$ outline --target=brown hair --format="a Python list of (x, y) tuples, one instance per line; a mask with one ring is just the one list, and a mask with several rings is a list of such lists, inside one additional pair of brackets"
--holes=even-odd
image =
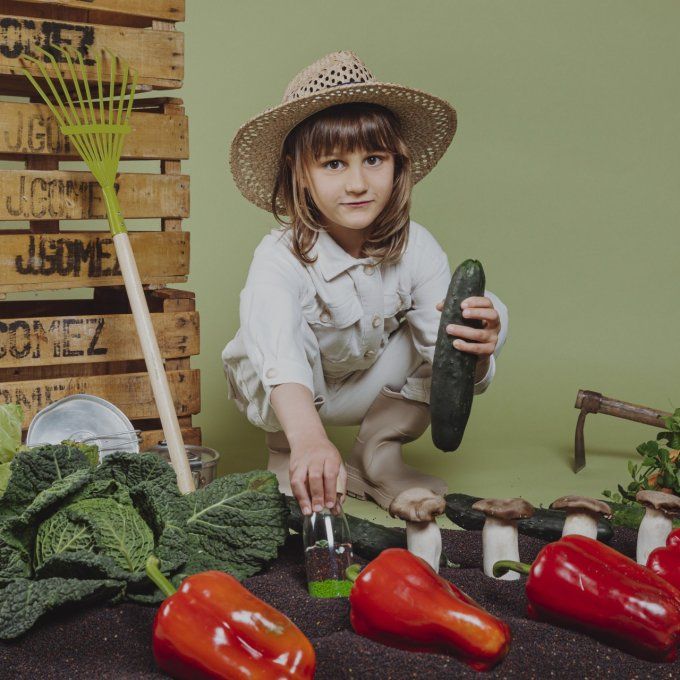
[[(397, 262), (403, 254), (408, 239), (412, 182), (410, 153), (401, 133), (399, 122), (395, 114), (383, 106), (364, 103), (348, 103), (327, 108), (309, 117), (295, 127), (287, 136), (282, 147), (278, 173), (273, 190), (271, 208), (277, 222), (292, 231), (292, 251), (304, 265), (316, 261), (307, 255), (315, 245), (319, 232), (323, 230), (321, 213), (303, 183), (307, 176), (306, 171), (307, 164), (335, 151), (351, 153), (359, 149), (382, 151), (393, 154), (395, 166), (393, 191), (384, 209), (371, 225), (369, 236), (363, 246), (363, 257), (371, 256), (386, 264)], [(277, 207), (277, 198), (285, 207), (285, 212), (280, 213)]]

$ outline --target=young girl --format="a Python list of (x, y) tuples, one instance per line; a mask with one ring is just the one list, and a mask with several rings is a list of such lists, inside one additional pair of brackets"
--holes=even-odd
[[(431, 369), (441, 310), (451, 275), (447, 257), (432, 235), (409, 217), (412, 186), (433, 168), (449, 145), (456, 129), (456, 114), (450, 103), (416, 89), (378, 82), (352, 52), (337, 52), (322, 58), (294, 77), (279, 104), (241, 126), (231, 145), (231, 169), (240, 192), (255, 205), (271, 212), (281, 227), (272, 230), (257, 247), (240, 300), (240, 329), (222, 353), (230, 397), (253, 424), (266, 431), (270, 470), (277, 474), (281, 491), (296, 497), (304, 514), (334, 506), (348, 495), (372, 499), (385, 509), (400, 492), (417, 486), (444, 495), (447, 483), (403, 464), (401, 444), (417, 439), (428, 428)], [(497, 297), (485, 290), (485, 296), (469, 298), (462, 303), (464, 317), (482, 320), (483, 329), (452, 325), (447, 328), (455, 348), (477, 355), (475, 395), (486, 390), (495, 373), (495, 361), (507, 334), (507, 309)], [(324, 430), (327, 425), (361, 425), (346, 466)], [(422, 519), (414, 507), (411, 520)]]

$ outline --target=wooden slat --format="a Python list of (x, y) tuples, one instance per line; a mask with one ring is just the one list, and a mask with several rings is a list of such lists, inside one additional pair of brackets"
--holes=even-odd
[[(48, 47), (59, 46), (80, 52), (85, 59), (87, 76), (93, 80), (97, 77), (94, 58), (106, 48), (130, 64), (138, 73), (138, 83), (158, 88), (181, 88), (184, 72), (184, 35), (180, 32), (89, 24), (76, 22), (63, 22), (0, 14), (0, 74), (16, 74), (16, 78), (29, 83), (20, 70), (23, 65), (36, 77), (41, 75), (37, 66), (25, 61), (21, 57), (32, 56), (44, 61), (43, 56), (35, 50), (34, 46)], [(70, 78), (64, 56), (54, 49), (54, 55), (64, 76)], [(103, 78), (109, 78), (108, 57), (104, 59)]]
[[(46, 105), (31, 103), (9, 102), (0, 102), (0, 155), (8, 159), (17, 155), (23, 156), (50, 155), (63, 159), (80, 158), (67, 138), (61, 134), (57, 123)], [(122, 158), (129, 159), (153, 160), (160, 159), (187, 159), (189, 154), (187, 116), (175, 113), (168, 114), (133, 111), (130, 118), (132, 132), (125, 137)]]
[[(41, 290), (123, 284), (112, 236), (107, 231), (94, 232), (64, 232), (57, 234), (0, 233), (0, 292), (28, 290)], [(130, 231), (129, 235), (142, 282), (146, 284), (158, 284), (185, 281), (189, 271), (189, 232), (150, 232)]]
[[(11, 220), (41, 220), (106, 219), (106, 210), (100, 187), (92, 175), (86, 172), (52, 171), (0, 170), (0, 221)], [(116, 182), (119, 201), (125, 218), (188, 217), (189, 191), (189, 177), (180, 175), (158, 175), (147, 173), (119, 175)]]
[[(148, 375), (144, 373), (124, 373), (115, 375), (84, 376), (72, 378), (34, 380), (0, 384), (0, 403), (17, 403), (22, 406), (24, 413), (23, 429), (27, 427), (34, 416), (44, 407), (66, 396), (82, 393), (99, 396), (116, 405), (131, 419), (155, 418), (159, 417), (155, 404)], [(196, 370), (167, 372), (168, 381), (178, 416), (192, 415), (200, 412), (200, 371)]]
[(30, 4), (46, 6), (53, 6), (57, 8), (70, 8), (105, 13), (124, 14), (166, 20), (176, 22), (185, 20), (185, 0), (22, 0), (22, 4)]
[[(14, 318), (0, 318), (0, 369), (55, 365), (60, 364), (87, 364), (144, 359), (136, 331), (133, 315), (127, 314), (109, 315), (84, 315)], [(151, 315), (162, 358), (172, 360), (199, 354), (199, 318), (197, 312), (176, 312)]]
[[(140, 452), (147, 451), (158, 444), (165, 439), (164, 431), (160, 430), (147, 430), (141, 432)], [(201, 434), (201, 428), (180, 428), (185, 445), (195, 445), (200, 446), (202, 437)]]

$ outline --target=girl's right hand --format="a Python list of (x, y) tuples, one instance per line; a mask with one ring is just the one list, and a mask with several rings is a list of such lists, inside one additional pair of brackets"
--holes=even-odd
[(290, 476), (291, 488), (305, 516), (322, 510), (323, 506), (332, 509), (340, 505), (344, 500), (346, 484), (346, 471), (340, 453), (328, 438), (313, 438), (308, 441), (298, 442), (296, 446), (291, 446), (290, 463)]

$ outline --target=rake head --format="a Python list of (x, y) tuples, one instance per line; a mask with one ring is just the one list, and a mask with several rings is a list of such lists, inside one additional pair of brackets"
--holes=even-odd
[[(54, 46), (64, 57), (69, 77), (65, 79), (54, 56), (42, 48), (36, 48), (45, 58), (47, 62), (28, 56), (24, 58), (37, 66), (48, 87), (44, 89), (24, 67), (23, 72), (36, 89), (55, 117), (63, 134), (69, 136), (75, 148), (102, 187), (113, 187), (125, 135), (131, 131), (128, 121), (132, 106), (138, 74), (126, 62), (107, 50), (110, 61), (108, 84), (103, 83), (102, 52), (95, 59), (97, 78), (96, 83), (91, 88), (83, 58), (79, 52), (74, 55), (60, 46)], [(121, 84), (119, 94), (114, 93), (117, 81)], [(124, 95), (130, 84), (130, 95)], [(68, 82), (73, 85), (69, 89)]]

